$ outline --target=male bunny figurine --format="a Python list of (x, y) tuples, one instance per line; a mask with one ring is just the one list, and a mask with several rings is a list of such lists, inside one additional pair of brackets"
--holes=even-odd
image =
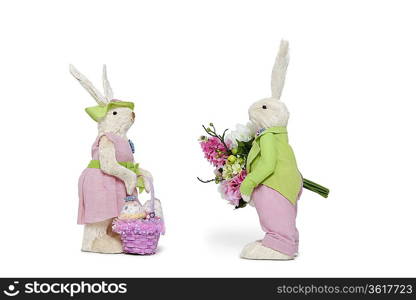
[(242, 183), (240, 189), (244, 201), (253, 203), (256, 208), (262, 228), (266, 233), (262, 241), (256, 241), (247, 245), (241, 253), (241, 258), (253, 259), (290, 260), (296, 256), (298, 249), (298, 232), (296, 226), (297, 200), (301, 193), (303, 180), (297, 166), (294, 154), (288, 142), (287, 125), (289, 117), (289, 113), (285, 105), (280, 99), (281, 94), (284, 84), (285, 76), (289, 60), (288, 47), (288, 41), (281, 41), (280, 48), (272, 73), (271, 87), (273, 96), (255, 102), (249, 109), (250, 121), (256, 126), (257, 134), (247, 160), (247, 167), (248, 175)]
[(79, 181), (79, 199), (78, 224), (85, 224), (82, 251), (105, 253), (122, 253), (122, 246), (119, 236), (113, 233), (111, 229), (112, 220), (118, 216), (124, 204), (124, 198), (128, 195), (137, 195), (136, 186), (141, 190), (149, 191), (149, 180), (151, 180), (151, 173), (139, 168), (133, 157), (134, 147), (131, 141), (125, 135), (135, 120), (134, 103), (121, 101), (113, 99), (113, 93), (108, 80), (105, 65), (103, 71), (104, 96), (99, 92), (86, 77), (81, 74), (74, 66), (70, 65), (70, 72), (90, 94), (97, 102), (99, 106), (89, 107), (85, 110), (91, 118), (98, 123), (98, 135), (92, 147), (92, 159), (81, 175)]

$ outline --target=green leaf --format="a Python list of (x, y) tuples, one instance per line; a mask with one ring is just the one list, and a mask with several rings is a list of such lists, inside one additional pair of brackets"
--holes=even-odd
[(237, 154), (244, 157), (244, 158), (248, 156), (248, 152), (249, 153), (253, 143), (254, 139), (249, 140), (251, 141), (245, 142), (237, 140)]

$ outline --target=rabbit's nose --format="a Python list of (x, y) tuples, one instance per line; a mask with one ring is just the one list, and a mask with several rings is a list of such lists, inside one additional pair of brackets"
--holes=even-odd
[(135, 114), (136, 113), (132, 112), (132, 117), (134, 121), (135, 118)]

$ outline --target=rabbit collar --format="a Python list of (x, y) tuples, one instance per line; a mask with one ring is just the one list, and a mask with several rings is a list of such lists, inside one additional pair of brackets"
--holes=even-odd
[(263, 128), (260, 128), (256, 133), (256, 138), (264, 134), (265, 133), (285, 134), (287, 134), (287, 128), (284, 126), (275, 126), (277, 127), (272, 127), (267, 129)]
[(104, 105), (100, 105), (86, 108), (85, 110), (87, 113), (94, 121), (99, 122), (102, 118), (106, 116), (107, 112), (111, 110), (112, 109), (120, 107), (126, 107), (132, 109), (130, 110), (134, 110), (134, 103), (132, 102), (128, 102), (116, 100), (111, 100), (108, 104)]

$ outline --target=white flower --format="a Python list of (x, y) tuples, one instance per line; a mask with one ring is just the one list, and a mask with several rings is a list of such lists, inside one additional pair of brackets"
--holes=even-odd
[(223, 169), (222, 177), (227, 180), (231, 179), (235, 176), (239, 174), (243, 169), (243, 165), (244, 161), (241, 159), (239, 159), (239, 160), (233, 163), (227, 162)]
[(249, 122), (245, 125), (239, 124), (236, 125), (236, 129), (230, 132), (226, 135), (226, 140), (231, 142), (232, 146), (232, 148), (238, 147), (237, 140), (243, 142), (247, 142), (254, 138), (256, 132), (255, 127), (251, 122)]

